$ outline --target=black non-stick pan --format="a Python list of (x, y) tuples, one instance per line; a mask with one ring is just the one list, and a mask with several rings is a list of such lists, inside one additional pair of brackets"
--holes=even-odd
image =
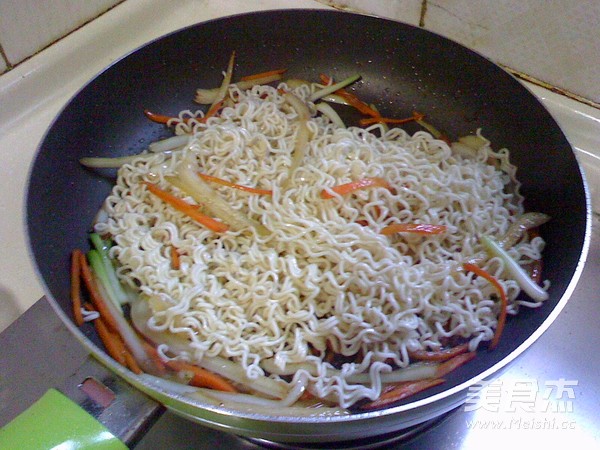
[[(80, 90), (61, 112), (47, 132), (32, 167), (27, 198), (27, 224), (31, 252), (45, 286), (48, 297), (71, 330), (102, 362), (143, 391), (190, 419), (236, 433), (282, 441), (330, 441), (369, 436), (401, 429), (441, 414), (463, 402), (468, 385), (495, 374), (522, 353), (546, 329), (565, 304), (578, 278), (588, 241), (589, 211), (587, 193), (580, 168), (569, 143), (551, 116), (520, 82), (484, 57), (436, 34), (394, 21), (336, 11), (288, 10), (245, 14), (206, 22), (178, 31), (150, 43), (114, 63)], [(144, 108), (167, 115), (199, 107), (192, 102), (196, 88), (218, 86), (232, 50), (237, 53), (236, 67), (249, 74), (284, 66), (292, 77), (317, 81), (319, 73), (328, 73), (338, 80), (359, 72), (363, 79), (353, 87), (360, 97), (377, 105), (384, 116), (404, 117), (416, 110), (427, 114), (428, 121), (454, 138), (475, 132), (479, 127), (496, 148), (508, 147), (518, 170), (527, 210), (544, 212), (553, 218), (540, 230), (547, 244), (544, 254), (544, 278), (551, 281), (549, 300), (539, 309), (523, 309), (518, 316), (509, 318), (503, 338), (495, 351), (480, 351), (476, 359), (447, 376), (447, 382), (386, 410), (333, 418), (284, 418), (247, 413), (195, 403), (152, 388), (105, 356), (91, 325), (76, 329), (72, 322), (69, 292), (69, 256), (73, 248), (86, 248), (89, 228), (113, 181), (111, 174), (86, 169), (77, 162), (83, 156), (119, 156), (141, 152), (149, 143), (171, 134), (164, 126), (149, 121), (143, 114)]]

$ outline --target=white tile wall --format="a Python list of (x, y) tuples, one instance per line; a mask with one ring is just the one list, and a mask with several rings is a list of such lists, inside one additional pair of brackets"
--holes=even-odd
[(600, 0), (389, 0), (319, 0), (325, 3), (344, 9), (366, 12), (415, 24), (414, 18), (406, 20), (415, 9), (425, 8), (423, 16), (424, 27), (454, 40), (481, 53), (494, 61), (522, 73), (596, 103), (600, 105)]
[(551, 0), (547, 1), (533, 0), (482, 0), (475, 2), (468, 0), (428, 0), (424, 27), (454, 39), (467, 46), (476, 49), (493, 60), (555, 86), (587, 98), (600, 104), (600, 19), (600, 0)]
[(320, 2), (340, 9), (371, 14), (376, 16), (390, 18), (417, 26), (419, 25), (422, 7), (422, 0), (318, 0)]
[[(2, 47), (10, 65), (15, 65), (102, 13), (123, 0), (43, 0), (0, 0), (0, 43)], [(6, 61), (1, 62), (5, 65), (0, 65), (0, 69), (6, 69)]]
[[(510, 68), (594, 102), (600, 104), (600, 6), (600, 0), (397, 0), (318, 0), (322, 3), (344, 9), (386, 17), (417, 25), (423, 20), (425, 28), (446, 36), (480, 52), (491, 59)], [(8, 61), (0, 57), (0, 74), (123, 0), (0, 0), (0, 44)]]

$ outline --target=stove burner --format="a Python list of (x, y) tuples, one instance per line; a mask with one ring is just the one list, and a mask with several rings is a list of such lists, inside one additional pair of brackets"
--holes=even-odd
[(241, 439), (265, 449), (276, 450), (307, 450), (311, 449), (364, 450), (377, 449), (385, 447), (387, 448), (391, 445), (405, 443), (411, 439), (424, 433), (443, 421), (447, 417), (453, 413), (456, 409), (448, 412), (437, 417), (413, 426), (398, 431), (371, 437), (351, 440), (323, 443), (281, 443), (257, 438), (241, 437)]

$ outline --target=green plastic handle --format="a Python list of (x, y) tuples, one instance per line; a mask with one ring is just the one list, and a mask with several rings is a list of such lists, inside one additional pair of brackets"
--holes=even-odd
[(79, 449), (127, 450), (127, 446), (109, 431), (108, 429), (71, 400), (55, 389), (50, 389), (30, 407), (6, 425), (0, 429), (0, 449), (38, 450), (59, 448), (72, 450)]

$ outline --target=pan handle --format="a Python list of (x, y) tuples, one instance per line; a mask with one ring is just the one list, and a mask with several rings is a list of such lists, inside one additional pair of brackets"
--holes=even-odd
[[(0, 367), (0, 395), (3, 404), (0, 408), (0, 434), (10, 430), (13, 424), (30, 417), (32, 411), (47, 411), (47, 406), (61, 405), (54, 416), (59, 416), (64, 413), (64, 408), (72, 408), (73, 417), (83, 418), (76, 414), (76, 409), (87, 418), (83, 419), (88, 424), (89, 415), (96, 423), (131, 448), (136, 444), (164, 412), (164, 407), (132, 386), (99, 363), (73, 336), (56, 315), (46, 299), (42, 298), (5, 330), (0, 336), (0, 345), (3, 355), (3, 361)], [(56, 427), (65, 430), (64, 422), (56, 421)], [(74, 439), (72, 427), (70, 433), (64, 434), (69, 439)], [(55, 420), (46, 426), (51, 427)], [(52, 418), (51, 409), (48, 417)]]

